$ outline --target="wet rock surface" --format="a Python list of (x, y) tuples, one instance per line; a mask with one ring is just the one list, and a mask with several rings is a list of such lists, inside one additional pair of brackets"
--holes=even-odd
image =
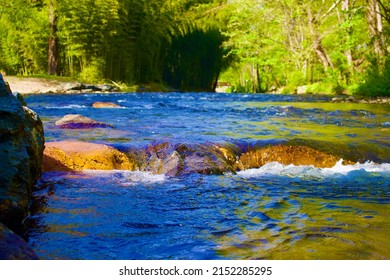
[(60, 142), (51, 142), (46, 144), (44, 152), (43, 163), (43, 171), (70, 171), (93, 170), (135, 170), (136, 166), (134, 162), (132, 162), (130, 158), (123, 153), (113, 148), (106, 145), (73, 141), (64, 141)]
[(105, 123), (99, 122), (90, 118), (83, 116), (79, 114), (68, 114), (59, 120), (55, 122), (55, 124), (58, 128), (63, 129), (83, 129), (100, 128), (104, 128), (111, 127), (111, 125)]
[[(79, 171), (87, 169), (104, 170), (118, 169), (123, 170), (137, 170), (150, 172), (154, 174), (163, 174), (174, 177), (192, 173), (209, 174), (221, 174), (260, 167), (271, 162), (277, 162), (287, 165), (310, 165), (320, 168), (333, 167), (341, 158), (306, 146), (296, 146), (279, 144), (262, 147), (253, 147), (248, 150), (231, 143), (213, 144), (174, 144), (166, 142), (152, 144), (142, 149), (129, 149), (121, 151), (109, 146), (90, 143), (64, 141), (48, 143), (45, 150), (43, 167), (45, 171)], [(344, 163), (352, 163), (350, 160)]]
[(118, 104), (113, 102), (104, 102), (96, 101), (98, 102), (94, 102), (92, 105), (93, 108), (120, 108), (122, 107)]
[(35, 254), (23, 239), (14, 233), (15, 232), (19, 234), (23, 232), (23, 220), (27, 215), (30, 201), (34, 184), (41, 174), (42, 159), (44, 144), (44, 134), (42, 122), (36, 113), (27, 107), (22, 97), (11, 93), (9, 86), (3, 80), (0, 74), (0, 184), (0, 259), (37, 259)]
[(0, 155), (1, 159), (0, 164), (0, 222), (14, 230), (18, 231), (22, 221), (27, 212), (29, 200), (35, 180), (39, 178), (41, 173), (41, 167), (44, 142), (43, 126), (41, 121), (35, 112), (26, 107), (9, 91), (0, 74)]
[(259, 149), (257, 150), (250, 151), (241, 155), (239, 160), (236, 165), (237, 169), (244, 170), (254, 168), (258, 168), (270, 162), (278, 162), (285, 165), (289, 165), (291, 164), (299, 166), (299, 165), (314, 166), (320, 168), (329, 168), (334, 166), (341, 158), (304, 146), (293, 146), (277, 145)]
[(0, 260), (38, 260), (38, 257), (28, 244), (21, 237), (17, 235), (2, 224), (0, 222)]

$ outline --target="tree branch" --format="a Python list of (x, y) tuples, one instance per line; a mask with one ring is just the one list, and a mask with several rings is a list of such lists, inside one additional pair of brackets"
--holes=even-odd
[(333, 11), (342, 0), (338, 0), (333, 3), (333, 4), (328, 10), (322, 17), (320, 21), (321, 22), (327, 18), (329, 14)]
[(379, 13), (382, 17), (386, 19), (386, 20), (390, 25), (390, 9), (385, 6), (382, 2), (381, 0), (377, 0), (379, 4), (382, 8), (384, 12), (384, 14), (380, 13)]

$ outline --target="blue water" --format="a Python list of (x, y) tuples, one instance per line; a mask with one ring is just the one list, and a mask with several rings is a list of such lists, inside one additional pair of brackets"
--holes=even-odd
[[(44, 123), (46, 141), (56, 141), (68, 139), (95, 142), (141, 149), (156, 142), (193, 143), (197, 144), (230, 142), (242, 145), (254, 145), (287, 141), (297, 139), (346, 150), (345, 154), (363, 159), (360, 163), (347, 166), (337, 165), (333, 168), (316, 168), (308, 166), (288, 166), (272, 163), (257, 169), (242, 171), (235, 174), (213, 175), (191, 174), (173, 177), (143, 172), (115, 171), (87, 171), (79, 173), (46, 172), (38, 183), (31, 208), (31, 214), (26, 222), (29, 243), (42, 259), (390, 259), (390, 253), (390, 157), (390, 109), (389, 105), (347, 104), (332, 104), (326, 96), (216, 94), (212, 93), (130, 93), (124, 94), (36, 95), (27, 96), (26, 100), (30, 107), (40, 115)], [(109, 124), (113, 127), (85, 130), (60, 130), (53, 124), (65, 114), (80, 114)], [(116, 102), (123, 107), (118, 109), (95, 109), (90, 106), (95, 101)]]

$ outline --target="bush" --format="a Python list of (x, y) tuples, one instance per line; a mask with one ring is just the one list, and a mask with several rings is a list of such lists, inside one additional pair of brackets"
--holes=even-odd
[(365, 79), (365, 81), (356, 88), (353, 93), (354, 95), (363, 96), (369, 96), (373, 97), (382, 96), (390, 96), (390, 59), (387, 59), (384, 66), (382, 72), (379, 68), (377, 63), (373, 62), (372, 61), (371, 66), (368, 70)]
[(79, 75), (79, 77), (80, 81), (90, 83), (98, 83), (103, 80), (104, 74), (105, 64), (104, 60), (98, 59), (94, 61), (93, 61), (88, 65), (84, 67)]

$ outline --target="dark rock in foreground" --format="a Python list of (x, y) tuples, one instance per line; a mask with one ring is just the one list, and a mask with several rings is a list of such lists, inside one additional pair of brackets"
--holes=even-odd
[(44, 143), (44, 136), (42, 123), (37, 114), (25, 106), (13, 95), (7, 89), (0, 74), (0, 181), (0, 222), (14, 230), (18, 231), (22, 221), (26, 214), (32, 190), (35, 180), (39, 178), (41, 174), (41, 168)]
[(42, 123), (38, 115), (27, 107), (20, 96), (14, 96), (4, 82), (0, 74), (0, 183), (0, 259), (38, 259), (34, 253), (22, 239), (13, 232), (19, 233), (23, 231), (22, 223), (28, 212), (29, 203), (32, 195), (32, 190), (36, 180), (40, 177), (41, 173), (42, 160), (44, 145), (44, 135)]
[(38, 257), (28, 244), (20, 237), (0, 223), (0, 260), (38, 260)]

